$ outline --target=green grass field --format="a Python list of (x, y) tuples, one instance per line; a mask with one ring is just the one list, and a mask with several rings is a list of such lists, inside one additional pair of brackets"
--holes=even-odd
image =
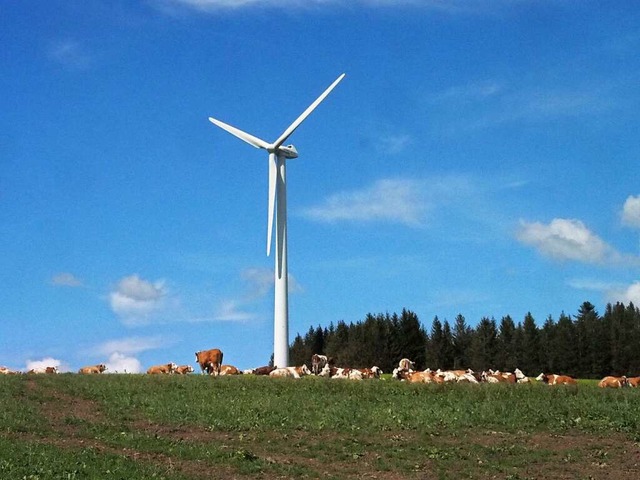
[(117, 375), (87, 376), (66, 374), (46, 376), (4, 376), (0, 381), (0, 479), (90, 479), (333, 478), (337, 479), (464, 478), (544, 479), (569, 478), (626, 478), (640, 467), (640, 390), (601, 390), (591, 381), (582, 381), (578, 387), (550, 387), (543, 385), (412, 385), (390, 380), (363, 382), (306, 377), (299, 380), (246, 376), (232, 377)]

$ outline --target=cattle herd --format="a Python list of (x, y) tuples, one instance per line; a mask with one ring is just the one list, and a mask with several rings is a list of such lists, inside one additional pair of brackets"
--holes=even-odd
[[(201, 373), (214, 376), (237, 375), (260, 375), (264, 376), (298, 378), (308, 375), (337, 379), (363, 380), (368, 379), (380, 379), (383, 372), (376, 366), (369, 368), (357, 368), (336, 367), (332, 359), (324, 355), (314, 354), (311, 359), (311, 370), (307, 365), (279, 368), (272, 366), (264, 366), (243, 371), (234, 366), (222, 364), (223, 354), (219, 348), (195, 352), (195, 361), (200, 367)], [(479, 373), (469, 370), (415, 370), (415, 363), (404, 357), (390, 375), (392, 379), (413, 383), (506, 383), (517, 384), (530, 383), (531, 379), (517, 368), (512, 372), (503, 372), (490, 370)], [(606, 376), (597, 385), (602, 388), (640, 387), (640, 377), (624, 377)], [(195, 371), (191, 365), (178, 365), (171, 363), (152, 366), (147, 370), (147, 374), (188, 374)], [(534, 379), (548, 385), (576, 385), (577, 381), (571, 376), (541, 373)], [(104, 363), (80, 368), (78, 374), (102, 374), (108, 369)], [(58, 369), (54, 366), (28, 370), (26, 374), (58, 374)], [(22, 374), (23, 372), (0, 366), (0, 375)]]

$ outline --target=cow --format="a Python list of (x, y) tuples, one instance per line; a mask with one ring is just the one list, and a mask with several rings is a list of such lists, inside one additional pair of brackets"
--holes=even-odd
[(151, 367), (147, 370), (147, 374), (171, 374), (176, 368), (178, 366), (174, 363), (167, 363), (169, 364), (157, 365)]
[(242, 370), (241, 372), (237, 367), (230, 365), (222, 365), (220, 368), (219, 376), (228, 375), (238, 375), (242, 374)]
[(629, 387), (636, 388), (640, 386), (640, 376), (636, 377), (633, 377), (627, 378), (627, 384)]
[(568, 376), (553, 374), (546, 374), (542, 373), (535, 379), (549, 385), (577, 385), (577, 381), (573, 378)]
[(518, 384), (525, 383), (530, 383), (530, 381), (529, 377), (525, 376), (523, 372), (519, 369), (517, 367), (514, 371), (514, 374), (516, 378), (516, 380)]
[(415, 362), (412, 361), (407, 358), (404, 358), (399, 361), (398, 368), (401, 370), (413, 370), (415, 366)]
[(178, 366), (175, 368), (173, 373), (182, 375), (186, 374), (191, 373), (194, 371), (193, 367), (190, 365), (180, 365), (182, 366)]
[(36, 368), (32, 369), (27, 372), (29, 374), (57, 374), (59, 369), (55, 366), (47, 366), (49, 367), (41, 368)]
[(21, 374), (21, 372), (9, 369), (9, 368), (2, 366), (0, 366), (0, 375), (14, 375)]
[(312, 374), (306, 364), (302, 366), (298, 366), (277, 368), (270, 372), (268, 376), (275, 377), (284, 377), (295, 378), (297, 379), (303, 376)]
[(81, 374), (100, 374), (107, 370), (107, 368), (105, 364), (97, 364), (99, 365), (90, 366), (86, 366), (79, 369), (78, 373)]
[(603, 388), (621, 388), (627, 385), (627, 378), (624, 376), (620, 377), (610, 376), (606, 376), (598, 383), (598, 387)]
[(206, 372), (211, 375), (217, 376), (219, 373), (223, 358), (223, 352), (218, 349), (211, 349), (209, 350), (199, 351), (195, 353), (196, 362), (200, 365), (202, 375)]
[(311, 360), (312, 367), (311, 370), (314, 375), (318, 375), (321, 371), (329, 362), (329, 361), (326, 355), (313, 354)]
[(363, 379), (380, 379), (383, 372), (382, 371), (379, 367), (375, 366), (372, 366), (374, 367), (361, 369), (360, 370)]
[(253, 369), (249, 369), (242, 372), (245, 374), (261, 375), (264, 376), (269, 375), (272, 371), (276, 369), (276, 367), (274, 366), (262, 366)]
[(405, 369), (395, 368), (392, 373), (392, 378), (411, 383), (442, 383), (444, 379), (434, 372), (428, 371), (414, 371), (409, 369)]

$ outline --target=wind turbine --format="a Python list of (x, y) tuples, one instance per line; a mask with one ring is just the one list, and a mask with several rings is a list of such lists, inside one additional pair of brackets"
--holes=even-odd
[(274, 365), (278, 367), (287, 367), (289, 362), (288, 327), (288, 278), (287, 255), (287, 219), (286, 196), (286, 160), (298, 158), (298, 153), (294, 145), (283, 145), (288, 138), (338, 84), (345, 77), (343, 72), (272, 144), (209, 116), (210, 122), (255, 147), (265, 149), (269, 154), (268, 222), (267, 227), (267, 257), (271, 251), (274, 217), (276, 229), (275, 241), (276, 245), (274, 274), (275, 280), (274, 319)]

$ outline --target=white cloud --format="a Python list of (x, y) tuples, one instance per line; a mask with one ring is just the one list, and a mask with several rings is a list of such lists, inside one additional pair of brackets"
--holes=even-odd
[(107, 368), (106, 373), (142, 373), (143, 369), (141, 363), (137, 358), (117, 352), (115, 352), (110, 355), (109, 360), (105, 364)]
[(79, 287), (83, 286), (83, 282), (73, 274), (66, 272), (62, 272), (53, 276), (51, 280), (51, 284), (55, 286), (74, 287)]
[(516, 235), (518, 240), (523, 243), (532, 246), (542, 254), (558, 260), (571, 260), (589, 263), (602, 263), (608, 260), (618, 259), (619, 255), (608, 245), (596, 235), (591, 232), (581, 221), (573, 219), (557, 219), (552, 220), (550, 224), (543, 224), (538, 222), (530, 223), (522, 221), (520, 228)]
[(157, 281), (154, 283), (142, 279), (137, 275), (131, 275), (120, 280), (114, 291), (110, 292), (109, 299), (112, 310), (126, 322), (130, 324), (143, 323), (151, 313), (161, 308), (167, 292), (163, 281)]
[(634, 227), (640, 228), (640, 196), (635, 197), (629, 196), (626, 200), (623, 207), (622, 218), (622, 223), (629, 226)]
[(92, 349), (93, 353), (100, 355), (111, 355), (112, 353), (133, 354), (140, 353), (145, 351), (157, 349), (166, 346), (168, 342), (160, 336), (152, 336), (150, 337), (130, 337), (114, 340), (110, 340), (103, 343)]
[(69, 367), (61, 360), (50, 357), (46, 357), (39, 360), (26, 360), (26, 371), (33, 369), (38, 370), (42, 370), (48, 367), (57, 367), (59, 372), (69, 371)]
[(303, 210), (303, 214), (312, 219), (323, 222), (351, 221), (362, 222), (385, 222), (398, 223), (414, 227), (423, 226), (427, 211), (427, 206), (424, 196), (424, 182), (402, 179), (384, 179), (376, 182), (371, 186), (360, 190), (337, 193), (327, 198), (323, 204)]
[(636, 306), (640, 306), (640, 280), (626, 287), (609, 291), (607, 295), (609, 303), (613, 303), (620, 302), (624, 304), (627, 304), (631, 302)]
[(141, 363), (134, 355), (150, 350), (154, 350), (165, 347), (171, 343), (160, 336), (151, 336), (149, 337), (129, 337), (107, 341), (91, 349), (88, 353), (97, 356), (105, 356), (109, 358), (105, 363), (109, 373), (140, 373), (143, 371)]

